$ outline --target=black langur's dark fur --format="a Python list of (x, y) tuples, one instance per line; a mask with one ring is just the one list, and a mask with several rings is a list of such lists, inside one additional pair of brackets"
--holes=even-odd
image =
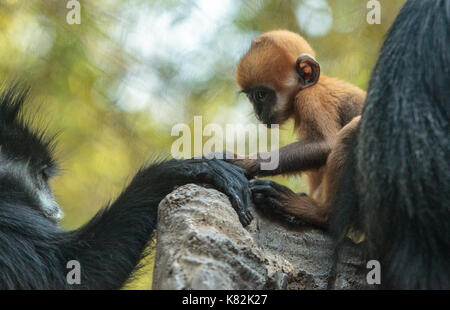
[(371, 78), (366, 102), (361, 119), (354, 152), (350, 154), (341, 177), (339, 193), (334, 209), (336, 213), (330, 227), (341, 239), (352, 225), (364, 233), (368, 259), (380, 260), (381, 266), (381, 288), (419, 289), (450, 289), (450, 143), (449, 139), (450, 93), (450, 0), (409, 0), (403, 7), (389, 31)]
[[(248, 185), (242, 169), (222, 161), (201, 159), (197, 160), (173, 160), (156, 163), (140, 170), (116, 201), (101, 211), (82, 228), (72, 231), (64, 231), (58, 228), (56, 221), (61, 214), (47, 182), (54, 172), (55, 164), (51, 154), (51, 144), (47, 138), (30, 130), (19, 114), (26, 94), (14, 87), (0, 94), (0, 289), (117, 289), (122, 287), (142, 257), (145, 248), (151, 238), (156, 225), (158, 204), (175, 186), (193, 182), (211, 184), (228, 195), (243, 224), (248, 224), (252, 218), (247, 208), (250, 198)], [(66, 280), (67, 263), (72, 260), (78, 260), (81, 266), (81, 284), (69, 285)]]

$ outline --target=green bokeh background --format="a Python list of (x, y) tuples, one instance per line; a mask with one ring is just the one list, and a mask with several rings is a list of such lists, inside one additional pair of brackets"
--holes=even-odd
[[(61, 174), (52, 181), (55, 194), (66, 215), (61, 225), (67, 229), (74, 229), (86, 222), (103, 206), (116, 197), (141, 165), (156, 157), (169, 156), (171, 143), (177, 138), (170, 135), (172, 126), (178, 123), (192, 124), (194, 115), (203, 115), (203, 124), (258, 123), (245, 96), (239, 94), (234, 75), (237, 62), (250, 45), (250, 40), (263, 32), (276, 29), (288, 29), (299, 33), (307, 39), (315, 50), (324, 74), (341, 78), (366, 89), (382, 40), (404, 0), (381, 0), (381, 25), (370, 25), (366, 22), (367, 0), (356, 0), (219, 1), (213, 0), (191, 1), (174, 0), (164, 1), (81, 0), (81, 25), (71, 25), (66, 22), (68, 0), (0, 0), (0, 81), (22, 80), (32, 87), (27, 115), (33, 115), (34, 125), (39, 127), (46, 126), (51, 133), (59, 132), (59, 144), (56, 154), (62, 169)], [(146, 289), (151, 288), (152, 257), (148, 257), (139, 275), (125, 288)], [(307, 191), (301, 177), (275, 177), (276, 181), (287, 185), (296, 191)], [(282, 145), (295, 141), (291, 122), (282, 127), (280, 140)]]

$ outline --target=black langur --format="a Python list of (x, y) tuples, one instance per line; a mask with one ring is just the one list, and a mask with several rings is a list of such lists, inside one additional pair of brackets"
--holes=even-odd
[[(336, 237), (338, 247), (351, 230), (357, 230), (365, 236), (363, 246), (366, 260), (379, 260), (381, 268), (381, 287), (388, 289), (450, 289), (450, 143), (449, 139), (450, 93), (450, 0), (409, 0), (403, 7), (389, 31), (372, 74), (361, 117), (356, 117), (340, 130), (325, 164), (335, 163), (336, 170), (331, 174), (334, 178), (326, 178), (335, 185), (326, 207), (324, 226)], [(305, 219), (314, 224), (321, 223), (310, 216), (318, 213), (317, 206), (300, 202), (300, 198), (288, 188), (270, 181), (262, 180), (252, 180), (250, 185), (255, 202), (269, 206), (285, 216), (287, 220)], [(275, 98), (274, 93), (268, 95), (258, 90), (254, 95), (260, 102), (270, 97)], [(236, 162), (250, 171), (255, 167), (244, 160), (243, 164)], [(299, 202), (295, 208), (289, 208), (294, 198)], [(264, 80), (264, 71), (259, 77)]]
[(334, 212), (330, 224), (331, 231), (342, 240), (350, 228), (357, 229), (364, 233), (367, 260), (379, 260), (381, 267), (381, 287), (389, 289), (450, 289), (450, 143), (449, 139), (450, 95), (450, 0), (408, 0), (401, 10), (389, 31), (372, 74), (365, 105), (359, 127), (348, 144), (350, 150), (338, 183), (338, 194), (333, 206)]
[[(158, 203), (177, 186), (192, 182), (210, 184), (227, 194), (243, 225), (247, 225), (253, 219), (247, 208), (250, 198), (250, 191), (242, 169), (222, 161), (201, 159), (179, 160), (172, 160), (155, 163), (140, 170), (120, 195), (115, 202), (98, 212), (96, 216), (81, 228), (71, 231), (62, 231), (57, 224), (62, 215), (58, 205), (54, 199), (48, 181), (57, 169), (52, 153), (53, 141), (44, 134), (31, 130), (23, 119), (21, 109), (27, 93), (13, 86), (0, 95), (0, 289), (119, 289), (125, 284), (141, 259), (156, 227)], [(67, 263), (72, 260), (77, 260), (81, 267), (81, 284), (71, 284), (66, 281)]]

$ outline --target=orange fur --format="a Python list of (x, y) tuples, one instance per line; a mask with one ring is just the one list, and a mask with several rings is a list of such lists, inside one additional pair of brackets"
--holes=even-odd
[[(347, 137), (354, 134), (359, 119), (351, 120), (360, 115), (365, 98), (365, 92), (357, 87), (344, 81), (324, 75), (320, 76), (316, 83), (309, 87), (303, 88), (296, 70), (297, 58), (302, 54), (307, 53), (315, 58), (315, 53), (308, 43), (299, 35), (285, 30), (278, 30), (263, 34), (253, 41), (250, 50), (243, 56), (238, 65), (236, 75), (237, 82), (244, 91), (258, 87), (266, 87), (276, 92), (277, 101), (272, 110), (277, 112), (275, 119), (281, 124), (290, 118), (294, 118), (296, 131), (300, 141), (305, 141), (305, 150), (316, 142), (329, 144), (329, 149), (323, 148), (326, 157), (330, 154), (327, 161), (320, 167), (313, 167), (303, 166), (298, 172), (305, 171), (308, 177), (309, 189), (309, 197), (300, 196), (296, 198), (290, 197), (283, 208), (288, 212), (297, 216), (306, 218), (311, 222), (321, 223), (326, 222), (329, 204), (335, 193), (336, 181), (346, 154)], [(234, 162), (254, 175), (270, 175), (259, 171), (254, 171), (258, 165), (254, 160), (247, 159)], [(299, 157), (287, 156), (287, 160), (303, 160), (309, 163), (308, 152), (299, 150)], [(300, 67), (304, 75), (308, 77), (312, 75), (312, 68), (302, 63)], [(312, 204), (316, 205), (316, 210), (309, 210)], [(310, 152), (316, 156), (318, 152)], [(288, 173), (294, 171), (285, 171), (281, 173)]]

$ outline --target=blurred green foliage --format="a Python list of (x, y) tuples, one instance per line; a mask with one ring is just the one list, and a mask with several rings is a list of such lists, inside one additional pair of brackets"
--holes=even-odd
[[(349, 81), (365, 89), (383, 38), (404, 0), (381, 0), (381, 25), (370, 25), (366, 22), (367, 0), (300, 0), (270, 1), (261, 0), (193, 1), (174, 0), (132, 1), (109, 0), (105, 1), (81, 0), (81, 25), (70, 25), (66, 22), (67, 0), (0, 0), (0, 80), (23, 80), (32, 87), (32, 99), (28, 105), (30, 115), (34, 115), (36, 127), (45, 124), (52, 133), (60, 132), (57, 154), (63, 171), (53, 182), (55, 194), (66, 214), (62, 225), (69, 230), (79, 227), (118, 194), (139, 166), (156, 156), (169, 156), (171, 143), (177, 138), (170, 135), (172, 126), (180, 122), (192, 125), (193, 115), (203, 115), (203, 124), (212, 122), (220, 124), (257, 122), (245, 97), (239, 94), (234, 78), (234, 72), (237, 62), (250, 45), (250, 40), (263, 32), (275, 29), (288, 29), (299, 33), (307, 39), (316, 51), (323, 73)], [(136, 280), (127, 288), (149, 288), (151, 284), (152, 256)], [(277, 181), (288, 185), (296, 191), (307, 191), (300, 178), (275, 177)], [(291, 122), (283, 127), (281, 141), (283, 145), (295, 140)]]

